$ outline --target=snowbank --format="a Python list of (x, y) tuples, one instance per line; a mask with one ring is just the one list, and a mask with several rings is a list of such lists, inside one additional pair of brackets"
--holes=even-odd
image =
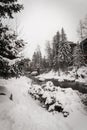
[(46, 83), (47, 84), (42, 86), (34, 85), (33, 86), (29, 88), (29, 93), (36, 99), (40, 100), (40, 102), (44, 104), (44, 107), (46, 107), (48, 111), (52, 112), (55, 111), (62, 112), (64, 116), (66, 116), (73, 112), (74, 111), (79, 110), (77, 109), (82, 109), (82, 104), (80, 99), (78, 93), (70, 88), (64, 89), (63, 89), (59, 87), (54, 86), (52, 82), (50, 81), (49, 81)]
[(60, 71), (60, 75), (59, 77), (58, 72), (54, 72), (52, 69), (50, 72), (42, 74), (36, 77), (39, 79), (45, 80), (46, 79), (58, 79), (58, 81), (65, 81), (63, 80), (72, 81), (82, 82), (86, 84), (87, 84), (87, 67), (82, 66), (84, 67), (79, 68), (77, 72), (78, 76), (78, 79), (75, 78), (76, 74), (76, 71), (74, 67), (71, 71), (67, 71), (69, 72), (67, 73)]
[(0, 95), (0, 130), (59, 130), (57, 129), (64, 130), (69, 130), (70, 127), (61, 119), (60, 121), (57, 117), (57, 119), (52, 115), (42, 109), (41, 108), (29, 95), (28, 92), (29, 87), (32, 85), (32, 81), (29, 79), (25, 77), (21, 77), (17, 79), (16, 78), (12, 78), (7, 80), (3, 79), (0, 79), (0, 86), (5, 87), (13, 96), (13, 100), (10, 100), (8, 96), (6, 91), (4, 91), (6, 95)]
[[(87, 113), (82, 109), (82, 105), (79, 98), (78, 94), (71, 89), (62, 89), (59, 87), (55, 87), (52, 82), (47, 82), (47, 84), (43, 84), (43, 86), (39, 86), (32, 83), (32, 80), (25, 77), (21, 77), (19, 78), (12, 78), (7, 80), (3, 79), (0, 79), (0, 85), (7, 91), (4, 91), (2, 90), (6, 95), (0, 95), (0, 130), (87, 130)], [(41, 107), (39, 101), (35, 102), (35, 100), (28, 94), (28, 90), (32, 93), (34, 97), (37, 96), (36, 99), (40, 100), (43, 104), (43, 108), (44, 106), (48, 106), (48, 108), (49, 112), (51, 109), (55, 107), (51, 105), (55, 105), (56, 106), (55, 109), (58, 110), (58, 109), (63, 107), (63, 109), (64, 110), (60, 109), (60, 113), (53, 114), (52, 111), (50, 114), (48, 111)], [(9, 98), (9, 94), (6, 93), (8, 92), (13, 95), (13, 100), (10, 100)], [(66, 116), (68, 117), (66, 118), (64, 118), (61, 113), (63, 111), (64, 111), (63, 115)], [(67, 110), (69, 112), (69, 116), (67, 112)], [(44, 99), (44, 100), (41, 101), (41, 99)], [(54, 100), (55, 98), (56, 100), (56, 101)], [(0, 88), (1, 91), (1, 87)], [(60, 104), (60, 108), (59, 106)]]

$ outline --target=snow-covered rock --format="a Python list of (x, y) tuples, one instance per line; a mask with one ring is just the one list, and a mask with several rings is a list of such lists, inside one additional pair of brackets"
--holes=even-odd
[(36, 76), (38, 74), (37, 71), (33, 71), (31, 74), (32, 76)]

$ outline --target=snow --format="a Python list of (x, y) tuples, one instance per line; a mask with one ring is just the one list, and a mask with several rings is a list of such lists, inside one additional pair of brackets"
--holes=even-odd
[(54, 72), (52, 69), (50, 72), (42, 74), (38, 76), (35, 76), (39, 79), (40, 77), (42, 80), (49, 79), (58, 79), (58, 81), (64, 81), (64, 79), (72, 81), (76, 79), (75, 78), (73, 75), (73, 78), (71, 74), (69, 75), (68, 73), (68, 75), (61, 71), (60, 70), (60, 75), (59, 77), (58, 72)]
[[(69, 125), (70, 130), (86, 130), (87, 128), (87, 122), (86, 124), (87, 118), (87, 113), (84, 109), (84, 106), (81, 101), (80, 96), (81, 94), (77, 91), (72, 90), (71, 88), (63, 89), (59, 87), (54, 86), (52, 82), (50, 81), (48, 81), (44, 87), (42, 86), (38, 86), (38, 87), (35, 85), (34, 84), (31, 88), (30, 86), (29, 92), (31, 91), (34, 97), (36, 96), (37, 97), (36, 95), (38, 95), (38, 100), (42, 101), (41, 98), (43, 99), (45, 99), (44, 102), (44, 104), (45, 106), (49, 104), (48, 112), (49, 110), (49, 112), (53, 111), (53, 113), (56, 113), (55, 108), (55, 106), (59, 106), (59, 107), (63, 108), (63, 112), (62, 110), (63, 116), (61, 117), (59, 113), (54, 115), (56, 118), (57, 119), (61, 120), (61, 119)], [(40, 92), (41, 91), (33, 91), (35, 90), (38, 89), (42, 91), (43, 89), (42, 97), (41, 97)], [(86, 96), (85, 94), (84, 97)], [(49, 89), (50, 88), (52, 89)]]
[[(87, 67), (83, 67), (85, 66), (81, 67), (80, 70), (79, 68), (77, 73), (79, 77), (76, 81), (81, 82), (87, 84)], [(84, 76), (84, 78), (81, 77)]]
[(27, 77), (21, 77), (17, 79), (16, 78), (8, 79), (9, 80), (0, 79), (0, 85), (2, 85), (7, 88), (6, 89), (12, 93), (13, 97), (13, 101), (9, 99), (9, 96), (6, 96), (4, 99), (4, 96), (0, 95), (0, 100), (3, 99), (3, 102), (0, 101), (0, 126), (0, 130), (59, 130), (57, 129), (64, 130), (69, 130), (69, 126), (67, 126), (67, 124), (61, 120), (62, 121), (59, 121), (51, 114), (46, 111), (42, 108), (29, 96), (28, 91), (28, 90), (31, 85), (31, 80), (26, 78)]
[[(60, 71), (60, 75), (59, 77), (58, 72), (54, 72), (52, 69), (50, 72), (42, 74), (38, 76), (35, 76), (38, 78), (39, 80), (39, 78), (43, 80), (48, 79), (58, 79), (58, 81), (62, 81), (61, 82), (65, 80), (72, 81), (81, 82), (87, 84), (87, 67), (86, 66), (82, 66), (82, 67), (78, 69), (77, 73), (78, 75), (78, 79), (75, 78), (76, 72), (75, 68), (73, 68), (70, 72), (69, 70), (67, 75), (65, 72)], [(83, 75), (84, 77), (85, 78), (82, 77)]]
[(11, 60), (5, 57), (0, 56), (0, 58), (7, 62), (9, 66), (13, 65), (14, 64), (18, 61), (20, 61), (20, 58), (18, 58)]
[[(86, 112), (82, 109), (82, 105), (79, 98), (78, 94), (71, 89), (66, 89), (65, 92), (59, 87), (55, 87), (52, 82), (48, 82), (45, 87), (40, 86), (38, 85), (32, 84), (32, 80), (25, 77), (21, 77), (19, 78), (12, 78), (7, 80), (3, 79), (0, 79), (0, 87), (1, 85), (5, 90), (6, 91), (2, 91), (7, 95), (0, 95), (0, 130), (87, 130), (87, 116)], [(55, 98), (56, 96), (56, 100), (60, 100), (63, 105), (68, 107), (67, 108), (67, 109), (70, 108), (70, 110), (73, 110), (69, 115), (67, 118), (63, 117), (61, 113), (58, 113), (54, 114), (47, 111), (46, 109), (42, 108), (39, 102), (34, 100), (29, 94), (29, 92), (30, 89), (32, 93), (39, 93), (39, 96), (44, 94), (44, 97), (49, 94), (48, 99), (46, 102), (47, 104), (50, 100), (50, 97), (54, 96)], [(11, 100), (10, 101), (9, 96), (11, 93), (13, 96), (13, 100)], [(51, 89), (48, 89), (50, 85)], [(46, 86), (48, 88), (45, 90)], [(46, 93), (43, 92), (45, 91)], [(9, 95), (8, 93), (9, 91)]]
[(33, 76), (37, 75), (38, 74), (37, 71), (34, 71), (30, 74)]
[(34, 86), (30, 87), (29, 92), (29, 93), (35, 97), (35, 99), (40, 99), (38, 100), (43, 101), (46, 106), (48, 105), (48, 111), (55, 111), (55, 106), (59, 107), (60, 105), (61, 107), (62, 108), (63, 108), (62, 114), (64, 112), (70, 113), (69, 114), (71, 114), (71, 112), (78, 110), (78, 109), (82, 109), (82, 104), (78, 94), (77, 95), (77, 91), (72, 90), (71, 88), (63, 89), (59, 87), (54, 86), (52, 82), (50, 81), (48, 81), (43, 89), (41, 86), (32, 85)]

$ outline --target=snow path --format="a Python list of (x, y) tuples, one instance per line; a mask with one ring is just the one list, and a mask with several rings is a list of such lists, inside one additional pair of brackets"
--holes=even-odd
[[(72, 130), (70, 126), (66, 123), (65, 122), (61, 116), (58, 116), (58, 118), (54, 118), (56, 117), (52, 115), (53, 114), (47, 112), (46, 110), (42, 108), (32, 99), (28, 93), (28, 88), (30, 84), (31, 86), (31, 80), (30, 80), (25, 77), (22, 77), (18, 79), (13, 78), (8, 80), (0, 79), (0, 86), (4, 86), (5, 87), (7, 91), (7, 95), (6, 96), (2, 95), (0, 95), (0, 130)], [(9, 93), (12, 93), (13, 95), (13, 100), (12, 102), (9, 98)]]

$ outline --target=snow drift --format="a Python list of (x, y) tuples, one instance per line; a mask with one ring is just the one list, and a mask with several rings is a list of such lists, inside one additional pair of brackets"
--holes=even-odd
[(64, 116), (67, 116), (72, 112), (82, 108), (82, 104), (80, 99), (79, 96), (78, 92), (73, 90), (70, 88), (65, 89), (61, 88), (58, 86), (54, 86), (52, 82), (50, 81), (47, 82), (47, 83), (41, 86), (37, 85), (34, 85), (29, 88), (29, 93), (36, 99), (38, 99), (49, 112), (54, 111), (62, 112)]

